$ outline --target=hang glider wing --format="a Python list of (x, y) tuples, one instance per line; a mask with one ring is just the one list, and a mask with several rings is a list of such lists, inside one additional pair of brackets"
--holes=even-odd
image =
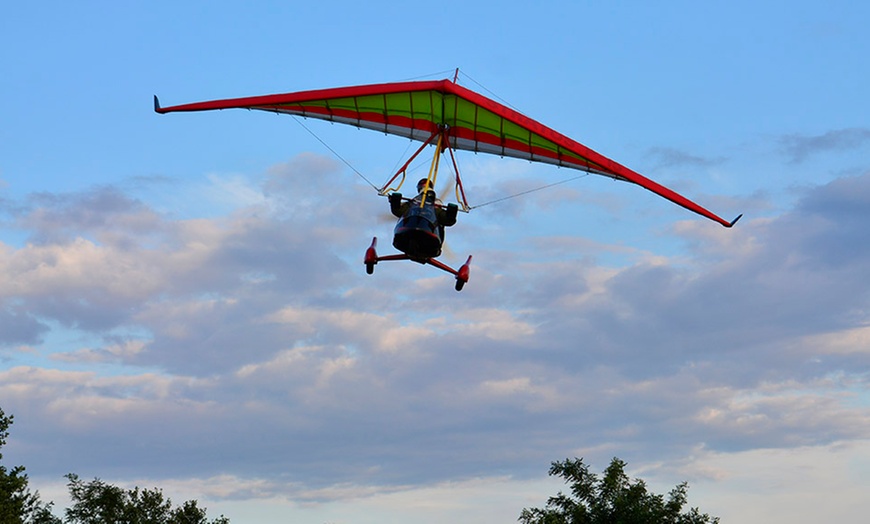
[(455, 149), (494, 154), (581, 170), (637, 184), (683, 207), (728, 227), (732, 227), (740, 217), (729, 222), (681, 195), (598, 153), (558, 132), (502, 104), (448, 80), (437, 80), (365, 85), (193, 103), (162, 108), (156, 97), (154, 101), (155, 111), (161, 113), (239, 108), (252, 109), (288, 114), (346, 124), (427, 142), (437, 131), (447, 128), (450, 146)]

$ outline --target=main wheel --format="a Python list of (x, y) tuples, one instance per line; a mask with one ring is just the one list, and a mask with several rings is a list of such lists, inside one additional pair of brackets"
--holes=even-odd
[(463, 280), (458, 279), (456, 280), (455, 289), (456, 291), (460, 291), (462, 290), (465, 283), (465, 281)]
[(373, 274), (375, 264), (371, 262), (366, 262), (366, 271), (369, 275)]

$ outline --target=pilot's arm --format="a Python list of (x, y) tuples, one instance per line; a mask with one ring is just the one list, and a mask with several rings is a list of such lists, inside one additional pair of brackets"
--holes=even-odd
[(454, 203), (451, 203), (446, 206), (441, 206), (437, 208), (436, 214), (439, 224), (449, 227), (455, 224), (457, 219), (458, 206)]
[(403, 217), (407, 210), (408, 204), (403, 202), (401, 193), (390, 193), (389, 198), (391, 213), (398, 218)]

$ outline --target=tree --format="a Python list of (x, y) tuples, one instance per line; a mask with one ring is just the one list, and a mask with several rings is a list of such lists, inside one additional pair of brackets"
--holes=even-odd
[[(188, 500), (178, 507), (173, 509), (170, 499), (164, 497), (160, 489), (138, 489), (126, 490), (106, 483), (97, 478), (87, 484), (74, 474), (67, 474), (69, 492), (73, 505), (65, 510), (65, 522), (51, 512), (53, 503), (42, 503), (37, 492), (31, 492), (28, 487), (28, 478), (22, 465), (9, 470), (0, 463), (0, 524), (94, 524), (229, 524), (230, 520), (222, 515), (210, 521), (206, 518), (206, 510), (198, 507), (196, 500)], [(9, 428), (14, 420), (12, 415), (7, 416), (0, 407), (0, 451), (6, 443)], [(0, 452), (0, 461), (4, 458)]]
[(136, 488), (127, 490), (106, 483), (98, 478), (86, 483), (74, 474), (66, 475), (72, 506), (65, 510), (66, 524), (101, 524), (105, 523), (122, 524), (229, 524), (229, 519), (223, 516), (211, 521), (207, 520), (205, 509), (199, 508), (195, 500), (187, 501), (177, 508), (173, 508), (170, 499), (165, 498), (161, 490)]
[[(28, 486), (28, 479), (23, 466), (17, 466), (9, 470), (0, 463), (0, 523), (7, 524), (60, 524), (60, 520), (53, 516), (50, 510), (51, 504), (45, 504), (40, 501), (38, 492), (31, 492)], [(8, 429), (12, 425), (14, 417), (11, 415), (7, 416), (0, 407), (0, 451), (6, 443), (8, 436)], [(2, 452), (0, 452), (0, 461), (3, 457)]]
[(559, 462), (553, 462), (549, 471), (550, 476), (561, 476), (570, 487), (570, 496), (560, 492), (555, 496), (549, 498), (545, 508), (524, 508), (518, 520), (523, 524), (645, 524), (649, 523), (678, 524), (718, 524), (719, 519), (699, 512), (695, 507), (683, 513), (683, 507), (687, 501), (688, 484), (683, 482), (670, 491), (667, 501), (663, 496), (648, 492), (644, 481), (636, 479), (632, 482), (624, 471), (626, 463), (617, 458), (613, 459), (600, 478), (590, 471), (580, 458)]

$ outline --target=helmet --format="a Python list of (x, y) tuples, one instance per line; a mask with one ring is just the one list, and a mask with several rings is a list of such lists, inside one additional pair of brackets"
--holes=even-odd
[(424, 188), (425, 188), (428, 181), (428, 179), (427, 178), (423, 178), (418, 181), (417, 186), (417, 190), (418, 192), (422, 192)]

